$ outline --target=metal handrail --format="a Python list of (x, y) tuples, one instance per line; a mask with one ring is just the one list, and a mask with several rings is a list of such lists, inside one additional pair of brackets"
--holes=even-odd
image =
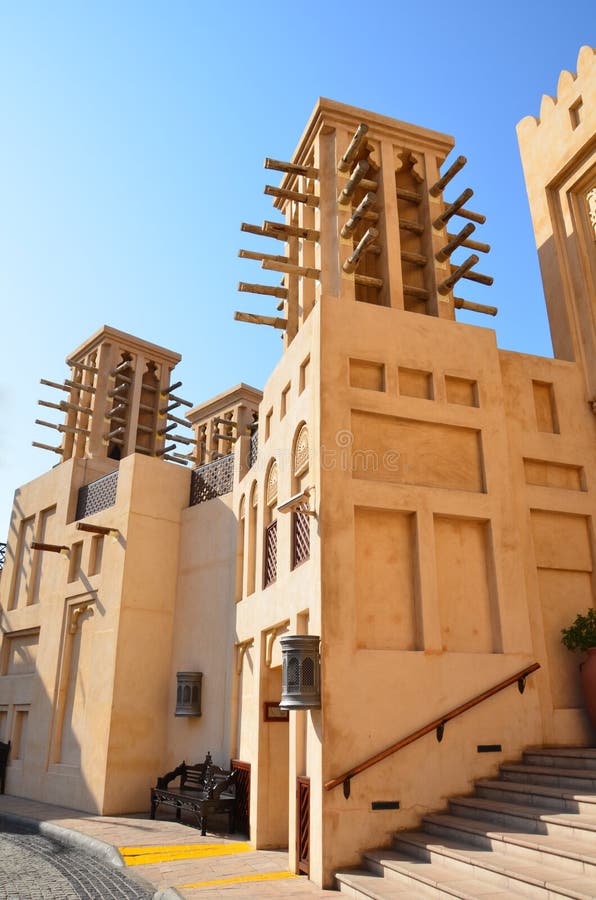
[(351, 778), (360, 773), (431, 732), (436, 731), (438, 742), (442, 740), (445, 726), (447, 722), (453, 719), (509, 686), (517, 682), (521, 694), (524, 690), (526, 677), (540, 668), (540, 664), (536, 662), (517, 673), (443, 715), (390, 746), (339, 776), (324, 783), (325, 789), (329, 791), (343, 783), (345, 796), (349, 798)]

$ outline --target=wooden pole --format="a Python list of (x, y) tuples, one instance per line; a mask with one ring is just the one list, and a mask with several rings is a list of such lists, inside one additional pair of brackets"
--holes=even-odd
[(216, 424), (220, 424), (230, 426), (236, 428), (237, 426), (237, 422), (232, 420), (226, 419), (222, 417), (214, 417), (212, 421)]
[(264, 189), (264, 193), (269, 196), (304, 204), (308, 206), (315, 207), (319, 207), (319, 199), (317, 196), (287, 189), (277, 188), (267, 184)]
[(479, 261), (479, 257), (474, 254), (471, 254), (464, 263), (452, 271), (451, 275), (440, 284), (438, 288), (439, 293), (443, 295), (447, 294), (451, 289), (464, 275), (469, 269)]
[[(486, 253), (490, 252), (491, 248), (489, 244), (480, 242), (473, 240), (467, 239), (462, 242), (462, 246), (479, 252)], [(447, 232), (447, 237), (450, 241), (457, 236)]]
[(454, 201), (437, 217), (433, 223), (433, 227), (439, 231), (448, 222), (451, 217), (457, 213), (460, 209), (473, 195), (472, 189), (468, 188)]
[(169, 386), (160, 392), (160, 396), (163, 400), (176, 389), (182, 386), (183, 382), (179, 381)]
[(454, 163), (450, 167), (444, 175), (430, 188), (429, 192), (431, 196), (436, 197), (443, 191), (446, 186), (465, 165), (468, 159), (464, 156), (458, 156)]
[(422, 195), (418, 192), (409, 190), (404, 188), (398, 187), (396, 190), (396, 196), (400, 199), (418, 205), (422, 202)]
[(409, 263), (422, 267), (427, 264), (428, 259), (425, 255), (409, 251), (402, 251), (400, 253), (402, 261)]
[(343, 155), (338, 165), (339, 172), (345, 172), (349, 170), (359, 150), (366, 138), (369, 128), (365, 123), (361, 123), (358, 127), (347, 149)]
[(252, 293), (286, 299), (288, 295), (288, 290), (285, 288), (256, 284), (242, 282), (238, 282), (238, 292)]
[(262, 226), (253, 225), (248, 223), (241, 223), (241, 231), (248, 233), (257, 235), (262, 236), (270, 236), (272, 235), (267, 235)]
[(81, 433), (88, 434), (90, 430), (82, 428), (68, 425), (51, 423), (43, 420), (36, 419), (35, 423), (43, 426), (48, 427), (63, 433)]
[[(272, 236), (279, 240), (285, 240), (285, 237), (296, 237), (311, 241), (318, 241), (320, 237), (320, 232), (316, 230), (293, 225), (289, 225), (277, 222), (267, 220), (263, 222), (263, 226), (266, 236)], [(284, 237), (279, 237), (280, 234)]]
[(497, 307), (467, 301), (461, 298), (454, 297), (454, 306), (458, 309), (463, 309), (493, 316), (497, 315), (498, 311)]
[(373, 228), (369, 228), (362, 237), (350, 256), (343, 264), (343, 271), (350, 274), (354, 271), (361, 257), (367, 249), (379, 236), (379, 232)]
[(400, 218), (399, 223), (399, 229), (412, 232), (416, 234), (422, 234), (424, 230), (424, 225), (414, 221)]
[(95, 374), (98, 372), (98, 368), (81, 362), (76, 362), (72, 360), (67, 360), (67, 365), (73, 368), (77, 368), (83, 371), (91, 372), (91, 373)]
[(132, 365), (132, 360), (124, 360), (118, 364), (115, 368), (110, 371), (110, 375), (114, 376), (124, 371)]
[(283, 272), (292, 275), (318, 280), (320, 277), (320, 270), (313, 268), (300, 266), (285, 262), (281, 263), (268, 260), (263, 260), (261, 265), (262, 269)]
[(468, 280), (487, 286), (491, 286), (494, 282), (494, 278), (490, 276), (477, 272), (473, 271), (465, 272), (462, 277)]
[[(162, 428), (157, 431), (157, 436), (162, 437), (169, 433), (170, 431), (175, 430), (177, 426), (177, 422), (172, 422), (172, 424), (166, 427)], [(184, 423), (187, 424), (189, 423)]]
[(85, 415), (90, 415), (93, 410), (89, 407), (82, 407), (76, 404), (66, 401), (60, 401), (59, 405), (46, 401), (38, 400), (38, 405), (58, 410), (64, 412), (66, 412), (70, 410), (80, 412)]
[(413, 297), (419, 300), (425, 301), (429, 301), (429, 293), (427, 289), (422, 288), (405, 284), (403, 286), (403, 291), (404, 295)]
[(359, 284), (363, 286), (372, 287), (379, 289), (383, 287), (384, 283), (383, 279), (377, 278), (370, 276), (355, 274), (354, 278), (356, 284)]
[(63, 384), (56, 383), (42, 378), (40, 380), (40, 384), (51, 387), (70, 393), (70, 388)]
[(348, 204), (351, 197), (357, 188), (359, 184), (368, 172), (370, 168), (370, 164), (365, 160), (361, 160), (357, 164), (346, 184), (340, 193), (337, 201), (340, 205), (344, 205)]
[(193, 426), (187, 421), (173, 415), (167, 412), (167, 420), (168, 420), (178, 425), (190, 428)]
[(108, 397), (112, 398), (116, 397), (120, 400), (122, 399), (119, 395), (123, 393), (124, 391), (128, 391), (129, 387), (129, 383), (123, 383), (118, 386), (108, 391)]
[(184, 436), (176, 434), (172, 434), (169, 439), (182, 443), (186, 445), (197, 445), (197, 440)]
[(34, 550), (39, 550), (58, 553), (64, 553), (68, 554), (70, 552), (70, 548), (65, 545), (58, 545), (36, 541), (34, 539), (31, 543), (31, 548)]
[(64, 384), (71, 388), (83, 391), (88, 393), (95, 394), (96, 390), (94, 387), (77, 382), (69, 379), (65, 379)]
[(268, 325), (280, 330), (285, 330), (287, 323), (286, 319), (277, 318), (236, 311), (233, 318), (237, 321), (255, 324), (261, 324)]
[(176, 446), (177, 445), (173, 444), (156, 451), (155, 456), (158, 457), (162, 457), (165, 455), (170, 453), (171, 451), (176, 449)]
[(270, 254), (257, 251), (252, 251), (242, 249), (238, 251), (238, 257), (258, 261), (269, 260), (279, 262), (287, 262), (289, 261), (287, 257), (283, 255)]
[(484, 224), (486, 221), (486, 216), (469, 210), (464, 209), (460, 209), (457, 211), (457, 215), (463, 218), (470, 220), (479, 224)]
[(102, 535), (106, 535), (114, 537), (117, 537), (120, 533), (118, 529), (112, 528), (105, 526), (84, 523), (82, 522), (76, 522), (76, 530)]
[(108, 433), (109, 434), (104, 435), (103, 440), (106, 442), (108, 442), (114, 438), (121, 434), (125, 431), (125, 426), (118, 426), (117, 428)]
[(170, 454), (164, 454), (163, 459), (169, 461), (176, 463), (180, 465), (187, 466), (189, 462), (186, 460), (177, 458), (177, 457)]
[(44, 444), (39, 442), (33, 441), (32, 446), (42, 449), (49, 450), (49, 451), (63, 455), (64, 451), (63, 447), (56, 447), (49, 445)]
[(475, 226), (470, 223), (463, 228), (457, 235), (452, 235), (448, 234), (449, 242), (435, 254), (435, 259), (439, 262), (443, 262), (452, 254), (455, 249), (464, 243), (475, 230)]
[(315, 167), (281, 161), (270, 158), (265, 158), (264, 165), (265, 169), (280, 171), (288, 174), (305, 176), (309, 178), (313, 178), (318, 179), (319, 175), (319, 169)]
[[(350, 219), (346, 222), (341, 231), (341, 238), (348, 238), (350, 234), (354, 229), (360, 220), (364, 217), (365, 213), (370, 213), (378, 198), (374, 192), (368, 192), (364, 197), (356, 209), (352, 213)], [(376, 220), (378, 217), (378, 213), (372, 213)]]
[(179, 405), (183, 405), (191, 409), (193, 405), (191, 402), (173, 394), (169, 394), (169, 399), (176, 402)]

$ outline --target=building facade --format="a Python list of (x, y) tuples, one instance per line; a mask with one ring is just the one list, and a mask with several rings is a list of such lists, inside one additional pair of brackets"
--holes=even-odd
[[(281, 330), (285, 349), (262, 392), (243, 384), (184, 413), (174, 373), (178, 355), (106, 326), (72, 353), (58, 404), (60, 444), (44, 446), (60, 458), (51, 470), (16, 491), (1, 587), (0, 738), (13, 741), (6, 790), (15, 794), (111, 815), (148, 808), (148, 787), (183, 758), (199, 762), (209, 749), (217, 763), (240, 766), (252, 842), (258, 847), (289, 846), (293, 867), (328, 885), (335, 870), (437, 808), (531, 744), (586, 745), (594, 738), (582, 707), (576, 660), (560, 645), (560, 630), (594, 603), (596, 336), (596, 162), (594, 156), (596, 70), (592, 48), (581, 48), (576, 75), (562, 73), (556, 99), (544, 98), (539, 119), (523, 119), (518, 130), (555, 351), (554, 359), (499, 350), (492, 330), (455, 321), (458, 307), (492, 315), (495, 310), (454, 294), (469, 280), (491, 284), (475, 267), (488, 246), (470, 236), (484, 218), (467, 207), (472, 191), (447, 199), (466, 161), (460, 157), (440, 174), (454, 141), (448, 136), (324, 99), (319, 100), (290, 163), (268, 160), (265, 167), (285, 173), (280, 185), (267, 187), (281, 218), (242, 230), (275, 243), (239, 254), (282, 277), (280, 288), (242, 282), (242, 293), (266, 293), (278, 302), (279, 317), (237, 313), (237, 319)], [(509, 687), (446, 726), (440, 743), (431, 734), (357, 773), (360, 764), (495, 685), (529, 670), (524, 694)], [(282, 659), (283, 638), (309, 638), (318, 649), (299, 673), (311, 696), (285, 712), (278, 705), (292, 678)], [(192, 683), (202, 692), (188, 715), (175, 714)], [(500, 747), (488, 757), (480, 747)]]

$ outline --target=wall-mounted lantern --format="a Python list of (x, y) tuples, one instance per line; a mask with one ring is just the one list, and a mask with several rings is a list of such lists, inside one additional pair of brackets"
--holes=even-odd
[(201, 716), (201, 690), (203, 673), (199, 672), (177, 672), (177, 691), (175, 716)]
[(321, 704), (320, 691), (320, 673), (319, 636), (307, 635), (286, 635), (279, 638), (282, 650), (282, 695), (279, 707), (286, 709), (298, 709), (319, 708)]

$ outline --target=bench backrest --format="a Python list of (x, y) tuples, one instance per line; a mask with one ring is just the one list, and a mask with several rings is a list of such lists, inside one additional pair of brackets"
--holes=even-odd
[(186, 789), (205, 790), (206, 780), (210, 767), (205, 761), (204, 763), (193, 765), (184, 765), (182, 770), (180, 782), (180, 787)]

